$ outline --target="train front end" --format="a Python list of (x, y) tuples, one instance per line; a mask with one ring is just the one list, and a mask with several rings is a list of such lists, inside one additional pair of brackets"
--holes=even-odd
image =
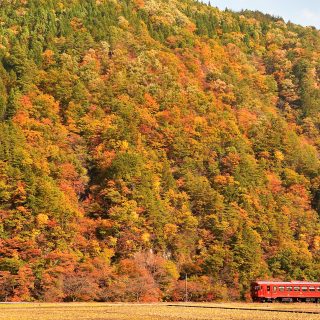
[(258, 302), (262, 301), (264, 297), (263, 291), (263, 287), (258, 283), (257, 282), (253, 282), (251, 285), (251, 296), (253, 301)]

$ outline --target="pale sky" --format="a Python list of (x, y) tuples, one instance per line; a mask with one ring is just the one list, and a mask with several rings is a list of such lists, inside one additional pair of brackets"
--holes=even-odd
[[(286, 21), (290, 20), (294, 23), (300, 24), (306, 26), (314, 26), (320, 29), (320, 0), (210, 0), (212, 7), (213, 6), (219, 7), (220, 9), (224, 10), (226, 7), (235, 11), (239, 11), (243, 9), (257, 10), (277, 16), (283, 17)], [(204, 2), (208, 2), (209, 0), (203, 0)]]

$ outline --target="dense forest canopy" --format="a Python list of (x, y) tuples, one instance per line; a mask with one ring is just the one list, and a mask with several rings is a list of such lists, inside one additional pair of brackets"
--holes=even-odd
[(0, 14), (0, 300), (23, 301), (38, 300), (53, 301), (97, 300), (104, 301), (155, 301), (184, 299), (184, 276), (189, 275), (189, 299), (203, 300), (248, 298), (250, 281), (254, 279), (320, 280), (320, 160), (320, 33), (315, 28), (299, 26), (258, 12), (244, 11), (240, 13), (225, 11), (191, 0), (2, 0)]

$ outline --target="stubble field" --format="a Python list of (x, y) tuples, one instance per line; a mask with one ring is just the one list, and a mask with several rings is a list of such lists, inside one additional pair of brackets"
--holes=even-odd
[[(28, 303), (24, 304), (0, 304), (0, 320), (33, 320), (37, 319), (46, 320), (127, 320), (160, 320), (169, 319), (173, 320), (184, 319), (200, 320), (204, 319), (217, 320), (298, 320), (320, 320), (320, 305), (310, 304), (246, 304), (242, 303), (200, 304), (192, 304), (188, 303), (188, 307), (182, 303), (177, 306), (171, 306), (168, 304), (120, 304), (98, 303), (71, 303), (73, 304), (61, 303), (52, 304), (44, 303)], [(319, 314), (313, 314), (273, 312), (267, 310), (291, 310), (312, 312), (319, 312)], [(224, 309), (224, 308), (266, 309), (266, 311)]]

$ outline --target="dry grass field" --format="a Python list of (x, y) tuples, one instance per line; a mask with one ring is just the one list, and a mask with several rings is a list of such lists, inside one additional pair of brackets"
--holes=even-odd
[[(71, 303), (73, 304), (61, 303), (52, 304), (44, 303), (28, 303), (24, 304), (0, 304), (0, 320), (94, 320), (160, 320), (169, 319), (173, 320), (188, 319), (196, 320), (200, 319), (221, 320), (304, 320), (320, 320), (320, 314), (307, 314), (287, 313), (247, 310), (230, 310), (214, 308), (207, 308), (185, 307), (183, 303), (178, 306), (170, 306), (167, 304), (119, 304), (97, 303)], [(189, 305), (196, 306), (229, 307), (250, 308), (288, 310), (320, 311), (320, 305), (310, 304), (247, 304), (242, 303), (204, 304), (188, 304)]]

